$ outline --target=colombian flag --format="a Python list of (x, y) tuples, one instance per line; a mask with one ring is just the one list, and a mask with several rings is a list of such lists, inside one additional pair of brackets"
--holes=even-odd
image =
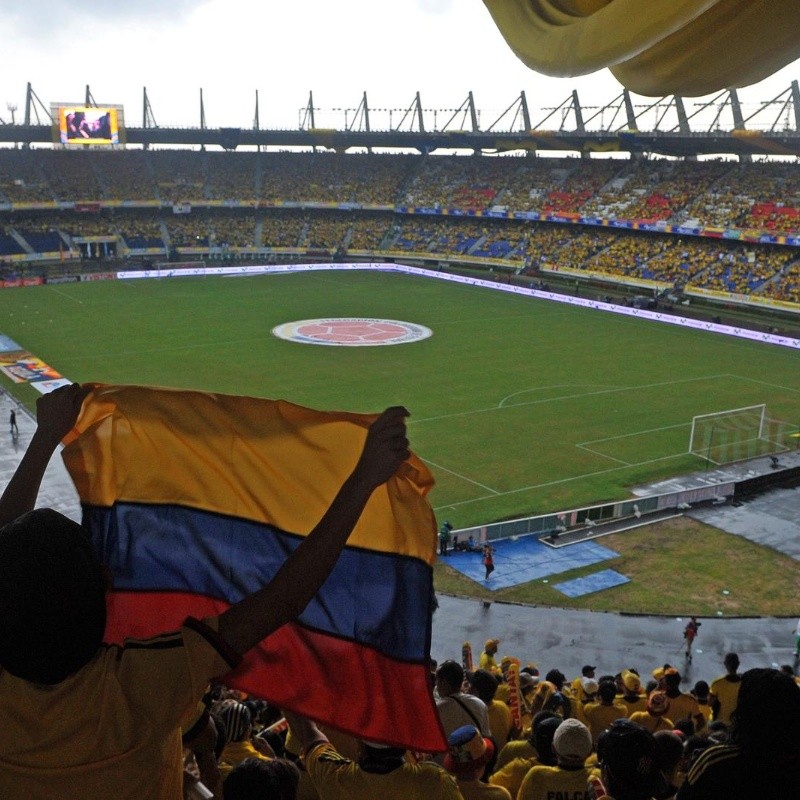
[[(187, 616), (214, 616), (271, 580), (282, 563), (320, 519), (358, 460), (373, 416), (315, 411), (282, 401), (142, 387), (95, 385), (62, 454), (83, 505), (83, 520), (100, 558), (114, 573), (106, 640), (119, 643), (126, 637), (145, 637), (179, 627)], [(300, 617), (267, 637), (224, 682), (360, 737), (425, 751), (447, 748), (429, 686), (433, 562), (436, 548), (436, 524), (426, 496), (434, 481), (424, 464), (413, 455), (392, 479), (374, 491), (331, 575)]]

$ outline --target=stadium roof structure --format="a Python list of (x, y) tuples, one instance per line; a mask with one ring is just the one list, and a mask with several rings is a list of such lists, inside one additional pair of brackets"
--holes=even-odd
[[(264, 129), (260, 125), (257, 93), (253, 128), (206, 126), (202, 88), (200, 92), (200, 124), (196, 127), (165, 127), (157, 125), (144, 88), (141, 127), (127, 125), (120, 134), (120, 142), (134, 147), (168, 146), (238, 148), (324, 148), (342, 152), (352, 149), (395, 149), (428, 153), (438, 150), (464, 150), (488, 154), (518, 151), (569, 151), (586, 156), (596, 153), (656, 154), (682, 158), (730, 154), (747, 161), (753, 156), (800, 157), (800, 89), (796, 80), (787, 89), (746, 116), (735, 88), (691, 105), (679, 95), (657, 99), (635, 97), (626, 89), (605, 105), (583, 106), (574, 90), (559, 106), (543, 109), (544, 117), (533, 119), (524, 90), (493, 123), (482, 128), (472, 91), (456, 109), (424, 109), (418, 91), (408, 109), (370, 109), (365, 92), (357, 107), (346, 109), (344, 127), (318, 127), (315, 118), (322, 109), (315, 106), (312, 92), (297, 129)], [(30, 145), (57, 142), (57, 121), (28, 84), (24, 120), (21, 124), (0, 121), (0, 143)], [(390, 112), (388, 129), (374, 127), (376, 112)], [(85, 102), (87, 107), (102, 107), (94, 101), (87, 85)], [(426, 125), (426, 117), (434, 117), (433, 130)], [(448, 120), (439, 126), (440, 117)]]

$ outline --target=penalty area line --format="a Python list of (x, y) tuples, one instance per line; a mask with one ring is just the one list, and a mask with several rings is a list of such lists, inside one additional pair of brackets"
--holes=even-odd
[(73, 297), (63, 291), (58, 289), (51, 285), (48, 285), (47, 288), (56, 293), (70, 300), (75, 303), (80, 304), (84, 304), (83, 301)]
[(610, 467), (605, 469), (523, 487), (467, 500), (450, 503), (435, 508), (434, 511), (445, 509), (450, 509), (479, 502), (498, 497), (508, 496), (534, 490), (567, 483), (632, 468), (684, 457), (687, 453), (679, 453), (674, 455), (666, 456), (616, 467)]
[(421, 456), (427, 465), (428, 464), (438, 469), (449, 473), (458, 478), (481, 488), (492, 493), (494, 495), (498, 495), (502, 493), (492, 488), (441, 465), (431, 461)]

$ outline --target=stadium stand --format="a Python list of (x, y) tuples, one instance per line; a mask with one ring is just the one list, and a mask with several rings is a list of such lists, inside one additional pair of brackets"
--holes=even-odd
[(795, 237), (800, 236), (800, 176), (795, 164), (770, 162), (682, 161), (649, 158), (615, 159), (407, 155), (316, 152), (199, 152), (187, 150), (68, 151), (0, 150), (0, 218), (4, 233), (0, 254), (20, 264), (55, 253), (98, 257), (98, 250), (80, 246), (84, 239), (100, 238), (115, 257), (168, 251), (195, 256), (277, 258), (288, 248), (292, 255), (401, 253), (426, 259), (451, 258), (461, 265), (500, 267), (538, 279), (540, 271), (556, 271), (640, 287), (698, 289), (710, 296), (797, 304)]

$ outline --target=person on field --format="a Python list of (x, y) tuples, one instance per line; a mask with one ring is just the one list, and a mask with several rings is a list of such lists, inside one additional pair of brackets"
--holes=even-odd
[(488, 544), (483, 545), (483, 564), (485, 568), (485, 580), (488, 580), (490, 576), (495, 569), (494, 562), (494, 548)]
[(692, 660), (692, 650), (694, 641), (698, 634), (699, 628), (701, 624), (697, 621), (696, 617), (692, 616), (685, 626), (683, 634), (685, 643), (685, 658), (690, 664)]
[(45, 468), (61, 440), (73, 429), (89, 389), (73, 384), (45, 395), (37, 402), (38, 426), (18, 467), (0, 500), (0, 745), (0, 798), (65, 798), (79, 796), (83, 800), (178, 800), (182, 797), (183, 753), (180, 728), (195, 719), (197, 706), (211, 680), (230, 672), (246, 652), (300, 613), (328, 577), (373, 490), (390, 478), (409, 456), (404, 407), (389, 408), (372, 423), (358, 461), (322, 518), (282, 565), (272, 581), (215, 617), (199, 620), (188, 618), (181, 629), (146, 640), (129, 641), (122, 647), (102, 644), (106, 620), (106, 578), (83, 527), (51, 509), (33, 510)]
[(452, 526), (449, 521), (445, 521), (440, 528), (439, 533), (439, 554), (443, 556), (447, 554), (449, 543), (450, 545)]

